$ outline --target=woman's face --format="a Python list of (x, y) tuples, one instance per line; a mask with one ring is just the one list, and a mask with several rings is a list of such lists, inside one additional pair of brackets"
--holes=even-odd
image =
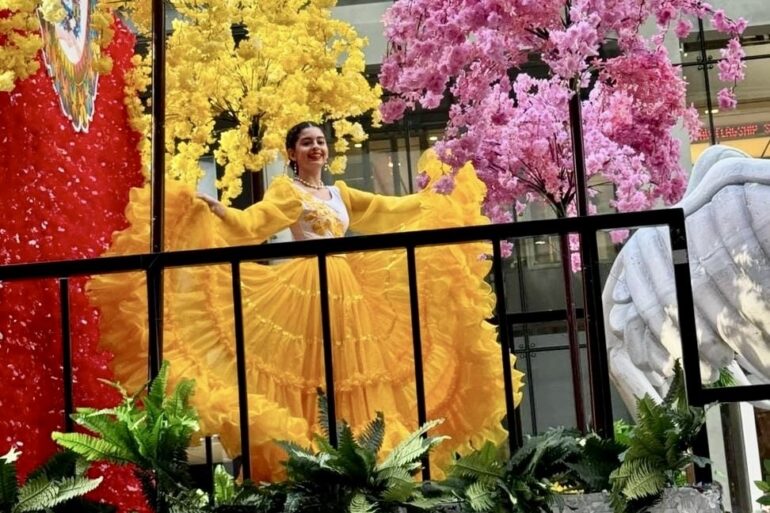
[(325, 137), (321, 129), (314, 127), (309, 127), (304, 129), (300, 132), (298, 140), (293, 149), (288, 150), (289, 157), (296, 162), (300, 170), (312, 171), (321, 169), (327, 160), (328, 153), (328, 149)]

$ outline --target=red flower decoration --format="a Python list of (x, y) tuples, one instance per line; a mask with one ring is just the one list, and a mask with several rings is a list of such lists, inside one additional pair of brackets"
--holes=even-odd
[[(87, 133), (77, 133), (62, 112), (53, 85), (44, 67), (9, 93), (0, 94), (0, 264), (98, 257), (108, 246), (113, 232), (126, 227), (125, 211), (129, 188), (143, 184), (137, 144), (140, 136), (129, 127), (124, 100), (124, 74), (131, 66), (135, 38), (119, 20), (115, 20), (115, 37), (107, 51), (114, 61), (113, 72), (100, 77), (95, 115)], [(22, 477), (56, 451), (50, 433), (64, 428), (61, 342), (58, 285), (54, 280), (0, 282), (0, 410), (0, 455), (14, 445), (23, 453), (17, 464)], [(70, 288), (74, 378), (74, 403), (78, 406), (109, 407), (120, 400), (115, 390), (99, 381), (113, 379), (108, 365), (112, 355), (98, 349), (98, 312), (90, 306), (84, 291), (85, 277), (73, 279)], [(100, 465), (91, 471), (107, 478), (93, 496), (120, 506), (121, 511), (149, 511), (131, 469)]]

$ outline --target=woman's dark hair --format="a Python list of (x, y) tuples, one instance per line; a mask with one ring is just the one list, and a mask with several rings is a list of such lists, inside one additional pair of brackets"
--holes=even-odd
[(288, 130), (286, 137), (285, 144), (285, 148), (288, 150), (294, 148), (299, 139), (300, 133), (305, 129), (314, 127), (319, 129), (323, 131), (323, 127), (315, 122), (308, 121), (304, 121), (294, 126)]

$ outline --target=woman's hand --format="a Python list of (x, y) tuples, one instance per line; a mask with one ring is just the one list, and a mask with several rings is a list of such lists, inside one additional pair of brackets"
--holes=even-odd
[(204, 201), (212, 212), (220, 218), (224, 219), (226, 212), (226, 207), (220, 202), (215, 198), (201, 192), (197, 192), (196, 197)]

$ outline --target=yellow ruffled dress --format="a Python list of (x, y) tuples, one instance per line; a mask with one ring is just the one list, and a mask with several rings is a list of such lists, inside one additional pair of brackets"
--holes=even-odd
[[(493, 314), (494, 294), (484, 279), (490, 270), (489, 243), (417, 249), (418, 289), (428, 419), (446, 418), (437, 432), (451, 436), (432, 457), (437, 466), (447, 462), (453, 452), (480, 445), (484, 440), (503, 441), (507, 435), (500, 423), (505, 414), (501, 356), (494, 327), (486, 321)], [(317, 389), (325, 387), (317, 260), (305, 257), (271, 265), (248, 263), (242, 265), (243, 312), (248, 378), (250, 436), (253, 479), (270, 479), (280, 476), (284, 454), (272, 441), (283, 438), (308, 446), (313, 432), (318, 432)], [(385, 451), (417, 427), (411, 323), (405, 252), (393, 250), (333, 256), (327, 259), (337, 412), (357, 430), (382, 410), (387, 428)], [(260, 243), (282, 228), (302, 226), (320, 237), (342, 237), (347, 221), (352, 232), (367, 234), (489, 223), (479, 212), (485, 188), (470, 168), (462, 169), (451, 196), (427, 191), (404, 197), (384, 197), (353, 189), (338, 181), (332, 189), (344, 206), (344, 212), (298, 188), (288, 177), (275, 178), (262, 201), (244, 211), (229, 209), (224, 221), (214, 216), (189, 188), (168, 181), (166, 201), (166, 250)], [(164, 275), (164, 358), (170, 362), (171, 384), (184, 377), (197, 381), (193, 403), (200, 415), (203, 434), (218, 434), (230, 455), (241, 454), (240, 447), (231, 282), (229, 265), (167, 270)], [(115, 375), (129, 389), (136, 389), (146, 381), (147, 344), (145, 283), (142, 275), (99, 275), (89, 283), (90, 298), (101, 309), (101, 344), (115, 354)], [(110, 255), (146, 252), (149, 236), (149, 188), (133, 189), (127, 214), (132, 226), (114, 236)], [(421, 165), (432, 175), (441, 174), (441, 163), (429, 156)], [(515, 401), (521, 400), (522, 374), (514, 370)]]

